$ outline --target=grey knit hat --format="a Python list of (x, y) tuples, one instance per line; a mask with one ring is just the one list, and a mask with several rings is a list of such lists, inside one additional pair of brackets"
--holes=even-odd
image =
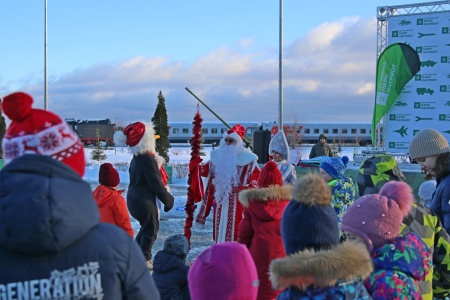
[(450, 152), (450, 150), (448, 142), (442, 134), (435, 130), (430, 128), (428, 128), (420, 131), (414, 136), (410, 143), (409, 148), (409, 153), (412, 159), (414, 159), (436, 155), (448, 152)]

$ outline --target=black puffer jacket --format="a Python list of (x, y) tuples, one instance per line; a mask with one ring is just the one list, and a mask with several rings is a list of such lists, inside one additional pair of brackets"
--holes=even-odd
[(152, 276), (161, 295), (161, 299), (182, 300), (190, 299), (188, 284), (188, 275), (189, 267), (185, 264), (185, 260), (178, 255), (177, 255), (165, 250), (161, 250), (156, 254), (153, 262), (154, 264), (154, 268)]
[(68, 166), (47, 156), (33, 155), (25, 155), (14, 160), (0, 171), (0, 289), (2, 298), (11, 299), (22, 293), (25, 299), (159, 299), (159, 293), (146, 267), (144, 257), (136, 244), (124, 231), (113, 225), (100, 223), (98, 210), (89, 185), (85, 182)]

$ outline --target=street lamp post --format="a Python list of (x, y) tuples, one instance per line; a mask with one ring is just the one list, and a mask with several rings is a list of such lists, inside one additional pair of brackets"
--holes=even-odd
[(279, 123), (279, 127), (278, 125), (279, 130), (283, 130), (283, 61), (283, 50), (282, 35), (283, 11), (283, 2), (284, 1), (280, 0), (279, 5)]
[(47, 0), (43, 0), (45, 1), (45, 14), (44, 43), (44, 109), (48, 111), (48, 82), (47, 65), (48, 67), (47, 60)]

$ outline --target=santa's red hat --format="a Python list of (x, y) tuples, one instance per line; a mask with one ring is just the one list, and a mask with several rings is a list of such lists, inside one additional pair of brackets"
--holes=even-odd
[(122, 145), (124, 144), (129, 146), (132, 147), (136, 146), (141, 140), (144, 135), (145, 131), (145, 124), (141, 122), (135, 122), (125, 127), (124, 132), (119, 132), (121, 131), (116, 132), (116, 137), (115, 135), (114, 139), (117, 145)]
[(282, 175), (277, 165), (274, 161), (269, 161), (262, 167), (258, 180), (258, 186), (261, 187), (267, 187), (270, 185), (275, 185), (279, 186), (283, 185), (283, 180)]
[(242, 125), (238, 124), (237, 124), (224, 133), (223, 137), (224, 139), (227, 137), (234, 139), (237, 143), (241, 143), (243, 142), (243, 138), (245, 134), (246, 130)]
[(121, 146), (128, 145), (133, 155), (139, 153), (149, 153), (156, 154), (155, 145), (155, 134), (154, 129), (152, 123), (137, 122), (127, 125), (123, 131), (117, 131), (114, 135), (114, 144), (117, 146)]
[(57, 115), (49, 111), (31, 108), (34, 99), (29, 95), (22, 92), (16, 92), (3, 98), (2, 105), (3, 112), (12, 121), (5, 134), (2, 144), (4, 159), (4, 163), (7, 164), (16, 158), (26, 154), (36, 154), (49, 156), (68, 165), (73, 169), (82, 177), (85, 171), (85, 161), (83, 145), (78, 136), (66, 122)]

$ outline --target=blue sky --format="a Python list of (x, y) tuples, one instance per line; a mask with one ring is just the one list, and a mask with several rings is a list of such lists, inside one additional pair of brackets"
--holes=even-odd
[[(155, 109), (159, 90), (165, 97), (169, 121), (191, 121), (196, 111), (197, 100), (184, 89), (189, 88), (226, 121), (278, 121), (279, 1), (255, 0), (200, 1), (102, 0), (48, 0), (48, 67), (49, 109), (66, 118), (86, 119), (109, 118), (120, 125), (136, 121), (150, 121)], [(422, 3), (423, 1), (393, 1), (330, 0), (314, 1), (283, 0), (283, 66), (284, 122), (371, 122), (374, 98), (376, 46), (376, 6)], [(44, 108), (44, 1), (16, 0), (0, 0), (0, 9), (2, 13), (0, 73), (0, 97), (19, 90), (29, 93), (35, 98), (34, 108)], [(202, 116), (207, 122), (217, 120), (206, 108), (201, 107)]]

